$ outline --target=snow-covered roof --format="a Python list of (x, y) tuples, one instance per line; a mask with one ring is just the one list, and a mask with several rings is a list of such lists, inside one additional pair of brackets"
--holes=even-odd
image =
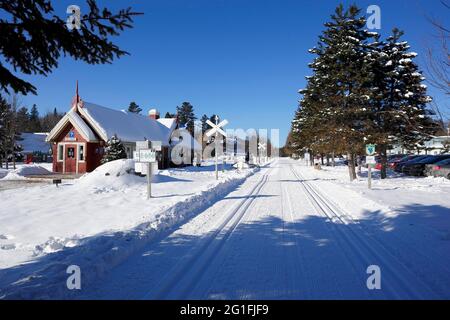
[(157, 121), (162, 124), (168, 128), (172, 131), (175, 129), (176, 125), (176, 118), (161, 118), (157, 120)]
[(86, 123), (75, 110), (73, 107), (56, 125), (47, 136), (46, 141), (51, 141), (55, 139), (59, 135), (66, 125), (66, 124), (70, 122), (84, 138), (88, 141), (97, 141), (97, 137), (94, 133)]
[(22, 146), (23, 149), (23, 153), (29, 153), (38, 152), (47, 153), (49, 150), (51, 146), (50, 145), (46, 140), (48, 133), (23, 133), (22, 132), (21, 137), (23, 140), (17, 142)]
[(107, 141), (115, 134), (123, 141), (129, 142), (142, 141), (146, 139), (152, 141), (161, 141), (163, 146), (168, 146), (171, 132), (169, 128), (157, 121), (148, 117), (130, 112), (111, 109), (88, 102), (84, 102), (83, 107), (79, 108), (80, 114), (88, 121), (103, 140)]

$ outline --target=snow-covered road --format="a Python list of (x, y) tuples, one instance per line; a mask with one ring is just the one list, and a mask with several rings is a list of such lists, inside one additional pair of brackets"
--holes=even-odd
[[(391, 219), (388, 227), (380, 216), (384, 206), (371, 203), (369, 211), (362, 197), (356, 193), (349, 195), (355, 210), (342, 205), (342, 197), (334, 195), (333, 185), (322, 179), (304, 179), (304, 168), (292, 159), (280, 159), (251, 177), (236, 190), (173, 232), (162, 237), (111, 271), (105, 278), (84, 287), (74, 298), (115, 299), (329, 299), (352, 298), (356, 299), (387, 298), (450, 298), (450, 254), (448, 250), (448, 239), (440, 239), (435, 230), (425, 226), (409, 226), (405, 219)], [(378, 265), (381, 271), (381, 290), (368, 290), (366, 283), (369, 276), (366, 272), (368, 265)]]

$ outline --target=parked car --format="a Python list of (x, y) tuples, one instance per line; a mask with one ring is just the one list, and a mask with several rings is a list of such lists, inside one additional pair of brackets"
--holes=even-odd
[(435, 156), (430, 156), (418, 161), (413, 161), (411, 164), (411, 162), (404, 165), (402, 171), (405, 174), (415, 176), (424, 176), (425, 172), (425, 166), (428, 164), (434, 164), (438, 162), (443, 160), (450, 159), (450, 155), (437, 155)]
[[(387, 167), (390, 168), (394, 169), (393, 168), (391, 165), (392, 163), (397, 162), (404, 158), (405, 158), (406, 155), (402, 154), (394, 154), (396, 155), (391, 155), (387, 156)], [(375, 166), (375, 169), (380, 170), (382, 169), (381, 157), (376, 157), (376, 160), (377, 162)]]
[(406, 157), (397, 163), (396, 163), (394, 167), (394, 171), (401, 173), (404, 165), (405, 165), (412, 162), (421, 160), (429, 156), (419, 155), (412, 155)]
[(396, 166), (401, 163), (404, 162), (411, 160), (412, 160), (418, 156), (416, 155), (403, 155), (403, 156), (396, 158), (395, 158), (388, 160), (388, 165), (391, 169), (395, 170)]
[(450, 158), (443, 160), (433, 164), (430, 164), (426, 165), (425, 174), (428, 176), (441, 177), (445, 177), (450, 180)]

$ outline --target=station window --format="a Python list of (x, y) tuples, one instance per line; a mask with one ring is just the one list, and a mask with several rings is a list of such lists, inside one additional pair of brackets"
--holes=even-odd
[(57, 155), (58, 157), (58, 161), (63, 161), (64, 153), (64, 147), (61, 143), (59, 146), (58, 144), (58, 151)]
[(79, 145), (78, 154), (79, 157), (79, 161), (84, 161), (84, 145)]

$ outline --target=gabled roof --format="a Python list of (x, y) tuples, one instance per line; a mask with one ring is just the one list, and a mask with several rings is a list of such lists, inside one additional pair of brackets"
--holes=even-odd
[(159, 118), (157, 121), (162, 124), (168, 128), (172, 131), (175, 130), (177, 124), (176, 120), (178, 119), (174, 118)]
[(121, 111), (108, 108), (87, 102), (83, 102), (83, 106), (78, 109), (80, 113), (105, 142), (115, 134), (123, 141), (128, 142), (142, 141), (146, 139), (152, 141), (161, 141), (163, 146), (168, 146), (171, 133), (170, 129), (161, 123), (155, 120), (142, 115), (128, 112), (123, 110)]
[(86, 123), (75, 110), (73, 107), (56, 125), (51, 131), (48, 135), (46, 139), (47, 142), (55, 140), (69, 122), (73, 125), (86, 141), (91, 142), (98, 140), (94, 133)]

